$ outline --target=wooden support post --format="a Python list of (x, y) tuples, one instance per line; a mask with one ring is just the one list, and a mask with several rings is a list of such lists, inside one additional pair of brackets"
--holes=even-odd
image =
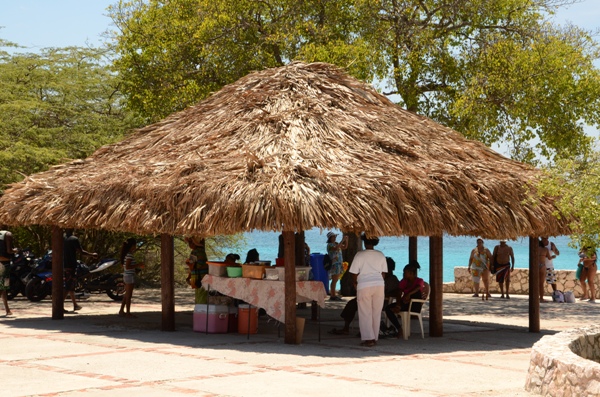
[(161, 292), (162, 314), (161, 331), (175, 331), (175, 318), (174, 281), (174, 243), (173, 236), (166, 234), (161, 234)]
[(349, 232), (344, 234), (344, 236), (348, 236), (348, 245), (346, 249), (342, 250), (343, 256), (343, 260), (351, 264), (357, 252), (362, 251), (362, 242), (359, 235)]
[(304, 231), (295, 234), (295, 267), (302, 267), (306, 266), (305, 257), (305, 251), (304, 247), (305, 243), (305, 236)]
[(430, 264), (430, 302), (429, 325), (429, 332), (431, 337), (443, 337), (443, 317), (442, 313), (443, 289), (443, 238), (440, 236), (430, 236), (429, 256)]
[(408, 241), (409, 261), (409, 262), (413, 260), (417, 261), (418, 259), (418, 248), (417, 237), (415, 236), (410, 236)]
[(285, 344), (296, 344), (296, 296), (295, 265), (295, 237), (293, 231), (284, 231), (283, 234), (284, 242), (285, 282), (284, 295), (285, 317)]
[(64, 319), (64, 285), (63, 280), (64, 276), (63, 271), (63, 257), (64, 243), (63, 230), (57, 226), (52, 226), (52, 238), (51, 242), (52, 248), (52, 275), (53, 279), (52, 288), (52, 319), (59, 320)]
[(529, 237), (529, 332), (536, 333), (540, 332), (540, 291), (539, 261), (539, 257), (538, 248), (539, 242), (537, 237)]

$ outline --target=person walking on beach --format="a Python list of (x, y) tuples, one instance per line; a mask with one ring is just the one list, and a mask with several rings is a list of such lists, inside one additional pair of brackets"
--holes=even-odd
[(365, 247), (365, 251), (359, 251), (355, 256), (350, 267), (349, 271), (352, 275), (357, 292), (357, 297), (359, 321), (359, 325), (361, 336), (361, 346), (371, 347), (376, 345), (379, 337), (381, 314), (384, 304), (385, 288), (385, 284), (384, 280), (387, 272), (387, 262), (384, 254), (380, 251), (373, 249), (379, 242), (378, 237), (368, 237), (363, 233), (362, 238)]
[(479, 297), (480, 280), (483, 280), (484, 288), (484, 294), (481, 296), (482, 300), (488, 300), (491, 296), (489, 293), (489, 281), (490, 271), (489, 269), (492, 258), (490, 251), (484, 245), (483, 239), (479, 238), (477, 240), (477, 246), (472, 251), (469, 260), (468, 269), (472, 275), (474, 292), (473, 297)]
[(546, 266), (546, 270), (545, 277), (546, 283), (550, 284), (553, 292), (557, 290), (555, 269), (553, 263), (553, 259), (560, 254), (560, 253), (555, 244), (549, 241), (548, 237), (541, 237), (541, 241), (545, 247), (549, 250), (550, 258), (546, 258), (545, 264)]
[(336, 289), (337, 282), (340, 276), (344, 272), (342, 250), (346, 249), (348, 245), (348, 236), (344, 236), (341, 242), (337, 244), (336, 240), (337, 234), (328, 231), (327, 236), (327, 252), (332, 264), (329, 270), (329, 274), (331, 278), (330, 293), (330, 300), (335, 301), (342, 301), (341, 297), (337, 296)]
[(494, 247), (493, 256), (493, 263), (495, 264), (496, 280), (499, 285), (502, 300), (505, 297), (504, 286), (506, 286), (506, 299), (510, 299), (509, 291), (511, 271), (514, 271), (514, 267), (515, 261), (513, 249), (506, 242), (506, 240), (500, 240), (500, 244)]
[(12, 233), (6, 230), (0, 230), (0, 292), (7, 316), (12, 315), (12, 312), (9, 307), (8, 302), (8, 297), (7, 292), (10, 287), (9, 283), (10, 271), (10, 257), (14, 254), (13, 245), (13, 240)]

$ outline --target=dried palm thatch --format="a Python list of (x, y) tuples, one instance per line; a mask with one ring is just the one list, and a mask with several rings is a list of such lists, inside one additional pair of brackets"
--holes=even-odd
[(83, 161), (74, 161), (31, 176), (7, 190), (0, 200), (0, 223), (25, 225), (39, 224), (126, 231), (142, 234), (204, 235), (227, 234), (255, 230), (305, 230), (315, 227), (367, 232), (376, 235), (477, 235), (496, 238), (546, 234), (555, 235), (567, 232), (567, 223), (552, 216), (556, 208), (547, 200), (528, 202), (527, 190), (538, 174), (535, 169), (508, 159), (446, 127), (399, 108), (369, 86), (358, 81), (332, 65), (295, 63), (286, 66), (252, 73), (196, 105), (140, 130), (118, 144), (105, 146)]

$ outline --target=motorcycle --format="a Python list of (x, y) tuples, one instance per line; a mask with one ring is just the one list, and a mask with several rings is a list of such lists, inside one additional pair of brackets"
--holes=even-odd
[[(105, 293), (112, 299), (116, 301), (122, 301), (125, 290), (122, 273), (117, 273), (103, 272), (118, 262), (114, 259), (106, 259), (88, 267), (79, 260), (75, 272), (75, 290), (76, 294), (81, 295), (92, 293)], [(29, 300), (34, 302), (39, 301), (52, 294), (52, 274), (50, 266), (50, 270), (37, 272), (33, 275), (27, 284), (26, 289), (26, 295)]]
[(33, 269), (30, 273), (25, 288), (25, 296), (31, 301), (35, 302), (40, 301), (51, 294), (52, 270), (52, 252), (50, 249), (43, 257), (36, 260)]
[(25, 296), (25, 290), (27, 282), (29, 281), (30, 275), (35, 263), (35, 256), (27, 249), (20, 250), (14, 254), (10, 264), (9, 289), (7, 291), (7, 299), (11, 300), (19, 294), (19, 293)]
[(88, 267), (84, 264), (80, 263), (77, 268), (76, 273), (76, 282), (75, 291), (80, 294), (97, 293), (106, 293), (112, 299), (116, 301), (122, 301), (125, 290), (125, 286), (122, 273), (111, 273), (105, 271), (117, 263), (118, 261), (114, 259), (106, 259)]

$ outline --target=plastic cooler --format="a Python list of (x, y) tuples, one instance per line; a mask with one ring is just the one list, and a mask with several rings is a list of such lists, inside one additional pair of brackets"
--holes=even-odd
[(196, 304), (193, 315), (193, 330), (197, 332), (220, 333), (227, 333), (229, 325), (229, 309), (228, 305)]
[(313, 277), (315, 281), (322, 281), (324, 285), (326, 293), (329, 294), (329, 277), (327, 272), (324, 267), (324, 260), (325, 254), (315, 253), (310, 255), (310, 263), (313, 273)]

